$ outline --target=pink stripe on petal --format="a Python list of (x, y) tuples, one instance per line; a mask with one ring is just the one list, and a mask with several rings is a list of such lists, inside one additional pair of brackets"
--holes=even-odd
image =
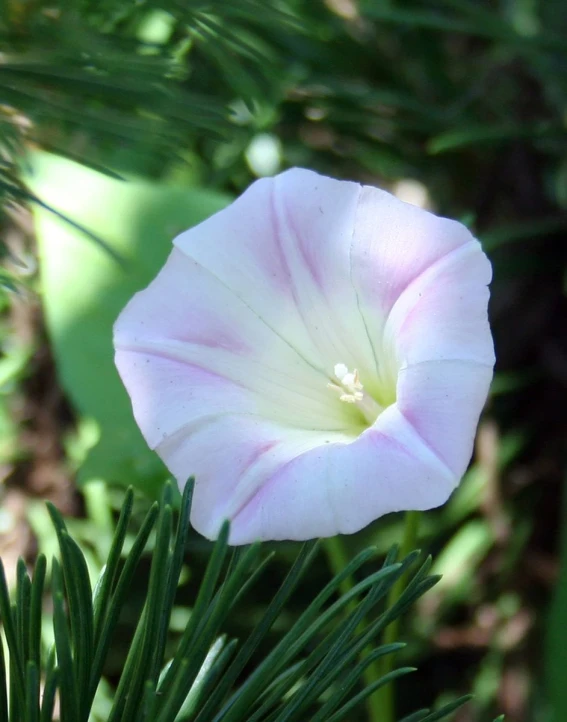
[(210, 278), (196, 262), (174, 249), (158, 275), (144, 291), (134, 296), (124, 310), (115, 326), (115, 344), (136, 343), (136, 339), (164, 339), (199, 344), (212, 348), (223, 348), (238, 354), (250, 353), (256, 344), (250, 342), (242, 332), (238, 320), (246, 320), (249, 310), (235, 307), (235, 299), (214, 278)]
[(294, 286), (289, 269), (280, 247), (276, 219), (271, 211), (273, 201), (274, 179), (261, 179), (250, 186), (246, 192), (225, 210), (179, 236), (174, 242), (179, 249), (206, 269), (239, 300), (261, 319), (313, 366), (320, 365), (320, 359), (296, 306), (294, 295)]
[(393, 306), (385, 328), (385, 343), (397, 356), (401, 366), (432, 360), (469, 359), (492, 366), (494, 362), (494, 352), (487, 314), (489, 294), (488, 285), (491, 279), (491, 267), (479, 244), (475, 241), (469, 243), (446, 256), (423, 273), (408, 286)]
[(366, 301), (380, 307), (387, 313), (395, 301), (411, 282), (442, 257), (472, 240), (471, 234), (462, 224), (440, 217), (400, 200), (386, 192), (366, 185), (362, 190), (356, 215), (353, 251), (353, 272), (356, 284)]
[(423, 362), (400, 371), (398, 383), (398, 407), (425, 442), (452, 471), (459, 478), (465, 473), (472, 454), (476, 427), (486, 399), (492, 377), (492, 366), (456, 360)]
[(328, 373), (339, 362), (373, 370), (375, 365), (372, 352), (358, 308), (358, 300), (350, 278), (350, 250), (355, 212), (360, 188), (358, 184), (335, 181), (305, 170), (293, 169), (273, 179), (264, 179), (253, 184), (232, 206), (179, 237), (175, 242), (178, 247), (206, 268), (273, 329), (312, 366), (321, 367)]
[(254, 502), (266, 482), (281, 469), (306, 452), (314, 452), (330, 443), (347, 439), (341, 434), (330, 432), (311, 432), (280, 426), (263, 418), (251, 415), (227, 414), (219, 414), (207, 418), (162, 443), (157, 450), (172, 472), (181, 483), (189, 476), (195, 474), (196, 484), (192, 514), (192, 522), (197, 530), (210, 538), (215, 537), (224, 519), (238, 517), (241, 511)]
[(123, 382), (132, 398), (135, 418), (150, 447), (155, 448), (167, 438), (205, 414), (236, 412), (257, 413), (258, 401), (248, 391), (221, 375), (192, 364), (150, 354), (117, 350), (116, 363)]
[(393, 511), (412, 509), (428, 509), (443, 504), (459, 481), (429, 449), (395, 407), (389, 407), (380, 418), (377, 428), (366, 431), (354, 443), (322, 445), (297, 457), (274, 473), (232, 521), (231, 544), (245, 544), (257, 539), (290, 539), (301, 540), (314, 537), (356, 532), (380, 516)]
[[(299, 353), (207, 269), (175, 249), (164, 268), (150, 286), (131, 300), (115, 325), (114, 343), (119, 355), (123, 351), (136, 351), (206, 368), (250, 390), (265, 416), (288, 423), (298, 419), (307, 427), (320, 428), (343, 423), (333, 413), (337, 400), (327, 391), (328, 373), (309, 365)], [(135, 406), (140, 402), (136, 389), (131, 390)], [(273, 305), (274, 297), (265, 300), (265, 308)], [(187, 324), (187, 308), (191, 321)]]
[[(164, 443), (158, 450), (179, 482), (183, 483), (190, 476), (194, 474), (196, 481), (191, 517), (192, 525), (207, 538), (216, 538), (221, 525), (227, 515), (225, 511), (240, 477), (254, 462), (274, 444), (275, 440), (263, 432), (264, 422), (260, 419), (256, 420), (238, 416), (226, 417), (219, 416), (211, 419), (189, 437), (173, 439)], [(256, 424), (256, 431), (253, 435), (245, 433), (253, 428)]]
[(375, 365), (374, 354), (358, 306), (358, 297), (351, 278), (351, 251), (356, 209), (361, 188), (359, 184), (333, 180), (302, 169), (293, 169), (276, 177), (274, 189), (274, 211), (277, 217), (279, 242), (294, 283), (296, 303), (302, 318), (321, 356), (327, 359), (327, 364), (344, 363), (348, 366), (358, 368), (364, 377), (374, 373)]

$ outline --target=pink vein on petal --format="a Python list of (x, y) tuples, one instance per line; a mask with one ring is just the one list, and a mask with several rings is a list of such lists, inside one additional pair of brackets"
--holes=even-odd
[(399, 413), (411, 428), (420, 441), (423, 446), (434, 456), (449, 475), (454, 476), (454, 473), (449, 466), (446, 460), (441, 457), (438, 451), (433, 448), (430, 443), (425, 440), (415, 424), (416, 419), (413, 413), (407, 409), (403, 410), (398, 406)]
[(270, 199), (270, 215), (274, 230), (274, 235), (276, 247), (283, 266), (289, 279), (290, 290), (294, 304), (298, 314), (309, 337), (311, 338), (309, 327), (306, 323), (296, 291), (294, 279), (284, 250), (282, 246), (282, 231), (281, 227), (282, 223), (279, 217), (279, 213), (276, 200), (276, 193), (277, 189), (275, 178), (271, 188)]
[(385, 321), (384, 328), (386, 328), (397, 307), (403, 300), (407, 294), (411, 293), (412, 289), (416, 285), (427, 275), (433, 275), (443, 271), (445, 266), (450, 264), (453, 260), (453, 256), (458, 258), (461, 254), (465, 255), (475, 249), (480, 249), (478, 242), (472, 238), (469, 241), (449, 250), (437, 258), (427, 266), (423, 268), (400, 288), (396, 289), (397, 296), (393, 301)]

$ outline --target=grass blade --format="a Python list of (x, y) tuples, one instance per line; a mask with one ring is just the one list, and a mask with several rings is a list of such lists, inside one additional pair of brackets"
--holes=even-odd
[(0, 719), (5, 720), (9, 720), (8, 711), (8, 703), (7, 680), (7, 670), (5, 661), (3, 640), (0, 636)]
[(3, 563), (0, 558), (0, 620), (3, 626), (8, 646), (10, 663), (10, 686), (12, 691), (11, 698), (11, 707), (14, 702), (16, 696), (23, 709), (25, 697), (24, 666), (21, 650), (18, 644), (17, 627), (15, 623), (16, 617), (12, 611)]
[(185, 629), (172, 663), (159, 687), (159, 694), (166, 697), (169, 692), (182, 659), (186, 657), (191, 647), (199, 627), (205, 618), (226, 556), (228, 542), (229, 526), (226, 522), (221, 529), (210, 559), (188, 624)]
[(41, 635), (42, 613), (42, 604), (45, 582), (47, 564), (45, 555), (41, 554), (37, 557), (35, 565), (32, 582), (30, 609), (29, 632), (29, 659), (35, 663), (37, 668), (40, 669), (41, 657)]
[(393, 671), (376, 682), (366, 688), (349, 700), (346, 704), (330, 717), (325, 722), (340, 722), (345, 719), (348, 714), (358, 705), (368, 698), (372, 694), (383, 686), (392, 682), (398, 678), (416, 671), (416, 668), (410, 667), (404, 667)]
[(78, 691), (72, 654), (71, 636), (65, 612), (65, 604), (63, 575), (58, 561), (53, 558), (52, 569), (53, 601), (54, 607), (54, 625), (55, 643), (60, 674), (60, 682), (61, 722), (80, 722)]
[[(306, 570), (320, 549), (317, 543), (304, 544), (292, 568), (272, 601), (259, 625), (255, 629), (225, 674), (222, 683), (227, 690), (232, 686), (255, 648), (269, 630)], [(263, 664), (249, 677), (247, 686), (234, 695), (214, 718), (213, 722), (231, 722), (240, 719), (245, 710), (249, 709), (253, 700), (266, 686), (264, 675), (269, 669), (269, 665)], [(198, 722), (203, 722), (197, 717)]]
[[(170, 565), (169, 550), (172, 528), (172, 507), (166, 504), (162, 509), (158, 523), (157, 539), (151, 567), (148, 594), (143, 614), (137, 631), (142, 630), (140, 642), (132, 647), (128, 655), (116, 695), (116, 709), (123, 707), (120, 717), (116, 716), (114, 709), (109, 722), (116, 719), (127, 720), (137, 720), (143, 699), (143, 685), (147, 682), (157, 683), (157, 670), (162, 666), (162, 659), (155, 658), (156, 644), (160, 626), (160, 616), (163, 611), (163, 604), (167, 589), (168, 574)], [(167, 624), (169, 620), (168, 615), (163, 623)]]
[(105, 616), (101, 618), (100, 636), (95, 651), (88, 696), (92, 703), (101, 676), (104, 663), (107, 655), (111, 637), (117, 622), (127, 594), (130, 584), (158, 515), (159, 507), (157, 503), (150, 508), (138, 533), (126, 560), (110, 602), (107, 607)]
[(107, 561), (100, 579), (93, 594), (94, 634), (94, 643), (98, 648), (102, 632), (103, 625), (110, 602), (112, 590), (118, 573), (118, 568), (127, 531), (132, 512), (134, 495), (131, 487), (126, 492)]
[(55, 650), (53, 647), (48, 658), (41, 709), (40, 722), (52, 722), (55, 704), (55, 699), (60, 676), (58, 667), (56, 667), (56, 659)]
[(39, 722), (40, 715), (39, 692), (40, 694), (39, 673), (38, 667), (34, 661), (29, 661), (27, 665), (26, 676), (26, 695), (25, 722)]

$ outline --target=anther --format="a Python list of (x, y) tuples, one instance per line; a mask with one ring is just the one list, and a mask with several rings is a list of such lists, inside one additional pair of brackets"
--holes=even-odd
[(355, 404), (359, 407), (366, 419), (372, 424), (382, 409), (369, 395), (364, 392), (364, 388), (360, 380), (357, 368), (350, 372), (345, 364), (339, 363), (334, 366), (334, 374), (336, 381), (332, 381), (327, 384), (327, 387), (339, 395), (339, 400), (346, 403)]

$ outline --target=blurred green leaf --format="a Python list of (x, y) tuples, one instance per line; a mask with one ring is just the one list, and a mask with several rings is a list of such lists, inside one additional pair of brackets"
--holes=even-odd
[(483, 233), (481, 237), (483, 248), (486, 252), (490, 253), (506, 244), (535, 238), (544, 235), (565, 232), (567, 225), (567, 218), (560, 216), (551, 218), (537, 219), (533, 221), (529, 222), (516, 223), (495, 227)]
[(47, 325), (63, 387), (79, 413), (96, 421), (102, 430), (99, 443), (89, 454), (80, 472), (80, 482), (97, 478), (125, 484), (135, 483), (152, 496), (167, 474), (157, 456), (148, 449), (133, 419), (130, 403), (113, 364), (112, 327), (120, 311), (132, 295), (150, 282), (169, 254), (173, 237), (223, 207), (229, 200), (223, 195), (192, 188), (169, 187), (134, 181), (119, 181), (51, 154), (35, 154), (32, 160), (31, 188), (44, 201), (103, 239), (125, 261), (121, 265), (72, 226), (43, 208), (34, 208), (39, 245), (41, 280)]
[(476, 579), (475, 570), (494, 542), (494, 534), (486, 520), (475, 519), (469, 521), (460, 528), (456, 532), (438, 556), (432, 569), (433, 573), (441, 575), (441, 579), (434, 593), (444, 605), (460, 600), (466, 599), (470, 594)]
[(439, 154), (470, 146), (482, 144), (497, 144), (523, 138), (538, 138), (560, 134), (564, 132), (560, 126), (544, 123), (534, 125), (506, 123), (501, 125), (492, 125), (484, 123), (449, 130), (431, 139), (426, 147), (430, 154)]

